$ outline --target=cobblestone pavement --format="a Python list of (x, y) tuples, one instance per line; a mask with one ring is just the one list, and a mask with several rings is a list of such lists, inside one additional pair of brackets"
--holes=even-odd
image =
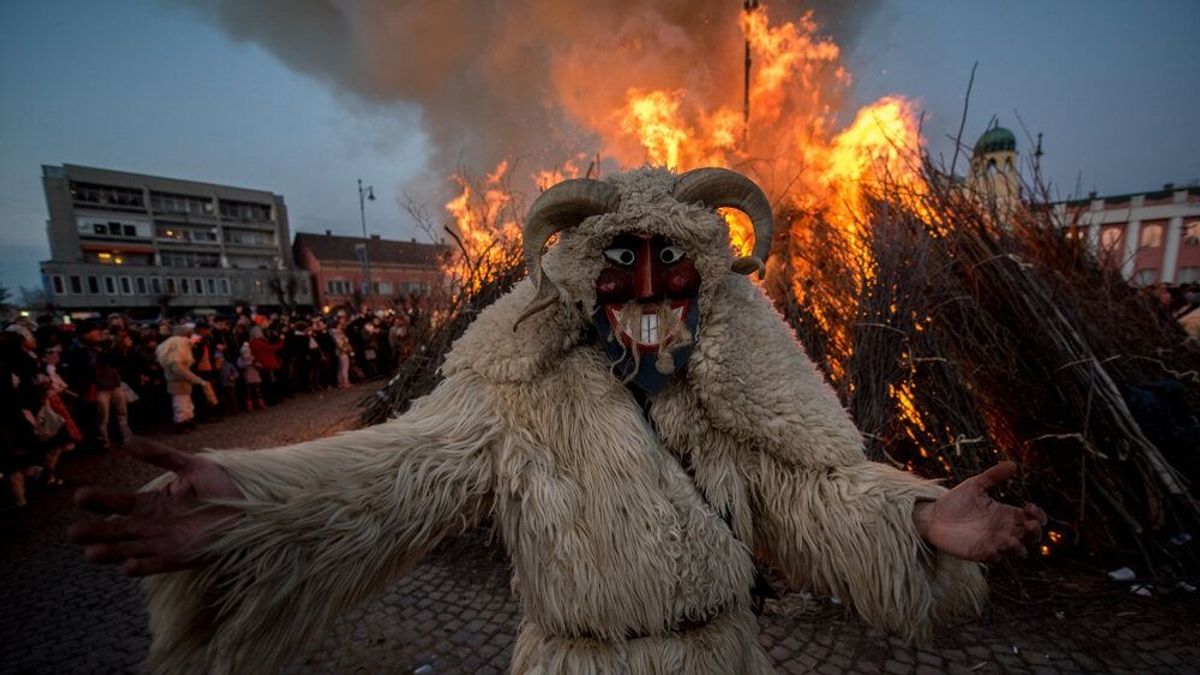
[[(792, 593), (769, 603), (760, 621), (760, 641), (781, 673), (941, 673), (1200, 672), (1200, 601), (1193, 592), (1139, 598), (1095, 575), (1075, 573), (1053, 583), (1026, 586), (1023, 600), (1005, 583), (982, 618), (943, 629), (931, 644), (921, 648), (907, 646), (861, 623), (838, 605)], [(112, 568), (89, 566), (63, 536), (66, 526), (81, 514), (71, 505), (69, 489), (37, 496), (29, 509), (0, 513), (0, 673), (99, 673), (136, 671), (149, 643), (142, 599), (136, 584)], [(498, 673), (506, 671), (519, 621), (519, 605), (509, 589), (509, 568), (502, 549), (481, 532), (447, 543), (380, 597), (342, 617), (328, 637), (289, 667), (288, 673)], [(348, 391), (297, 397), (267, 411), (239, 416), (189, 434), (160, 439), (181, 448), (265, 447), (329, 434), (353, 424), (353, 401), (371, 391), (366, 385)], [(157, 472), (119, 455), (71, 456), (62, 473), (73, 484), (140, 485)], [(1061, 574), (1033, 562), (1028, 565), (1044, 580)]]

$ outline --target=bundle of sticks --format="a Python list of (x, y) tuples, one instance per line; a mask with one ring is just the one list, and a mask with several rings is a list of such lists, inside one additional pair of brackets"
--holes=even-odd
[(891, 462), (920, 474), (954, 482), (1011, 457), (1023, 466), (1022, 478), (1010, 485), (1008, 499), (1041, 503), (1053, 517), (1044, 556), (1070, 550), (1140, 558), (1153, 573), (1181, 574), (1196, 570), (1197, 554), (1186, 542), (1200, 524), (1195, 482), (1200, 473), (1200, 350), (1155, 297), (1131, 286), (1116, 269), (1101, 264), (1071, 215), (1051, 207), (1036, 188), (1025, 191), (1035, 199), (1004, 202), (968, 189), (927, 165), (923, 191), (916, 195), (883, 181), (871, 189), (870, 206), (852, 241), (819, 213), (791, 214), (780, 245), (786, 252), (767, 290), (822, 368), (863, 431), (871, 459)]

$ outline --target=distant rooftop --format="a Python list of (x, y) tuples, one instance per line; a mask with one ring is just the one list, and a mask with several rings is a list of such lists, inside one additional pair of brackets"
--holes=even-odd
[(1094, 200), (1103, 200), (1106, 205), (1118, 206), (1129, 201), (1134, 197), (1141, 196), (1148, 200), (1157, 200), (1166, 199), (1176, 192), (1185, 191), (1194, 196), (1200, 196), (1200, 185), (1194, 184), (1178, 186), (1172, 183), (1163, 184), (1162, 189), (1111, 195), (1100, 195), (1096, 192), (1091, 192), (1087, 197), (1065, 200), (1057, 202), (1069, 206), (1087, 206)]
[(444, 245), (382, 239), (375, 234), (366, 240), (361, 237), (334, 235), (328, 232), (324, 234), (306, 233), (296, 233), (294, 247), (306, 246), (318, 261), (327, 262), (359, 262), (360, 258), (356, 249), (366, 241), (368, 258), (372, 264), (392, 264), (429, 267), (438, 265), (438, 257), (448, 249)]
[(273, 191), (257, 188), (207, 182), (172, 176), (159, 176), (115, 169), (69, 164), (58, 165), (42, 165), (43, 178), (67, 178), (78, 181), (120, 185), (145, 184), (152, 189), (167, 190), (175, 190), (191, 188), (205, 188), (225, 192), (236, 191), (246, 193), (259, 193), (263, 195), (274, 195)]

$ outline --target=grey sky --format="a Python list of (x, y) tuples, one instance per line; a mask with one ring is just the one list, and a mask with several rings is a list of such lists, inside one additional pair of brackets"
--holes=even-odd
[[(74, 163), (268, 189), (286, 196), (293, 231), (359, 231), (355, 178), (374, 183), (381, 199), (367, 208), (371, 230), (389, 237), (418, 236), (394, 198), (404, 186), (425, 176), (428, 151), (416, 107), (364, 103), (284, 66), (275, 56), (252, 44), (235, 41), (195, 13), (147, 0), (122, 1), (10, 0), (0, 5), (0, 283), (10, 287), (38, 285), (37, 261), (47, 256), (40, 164)], [(1046, 133), (1044, 171), (1065, 197), (1079, 182), (1084, 191), (1127, 192), (1200, 179), (1200, 137), (1194, 120), (1200, 105), (1200, 58), (1194, 45), (1200, 24), (1200, 3), (1188, 0), (1139, 2), (947, 2), (891, 0), (871, 11), (847, 55), (857, 105), (892, 92), (918, 99), (927, 113), (925, 130), (934, 153), (948, 154), (972, 62), (980, 61), (965, 138), (970, 144), (994, 113), (1022, 139), (1020, 151), (1029, 151), (1013, 112), (1016, 108), (1032, 133)]]

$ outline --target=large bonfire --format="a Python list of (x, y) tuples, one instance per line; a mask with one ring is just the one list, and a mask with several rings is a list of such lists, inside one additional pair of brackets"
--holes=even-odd
[[(478, 312), (523, 276), (520, 260), (520, 221), (529, 193), (562, 180), (645, 164), (666, 165), (681, 171), (703, 166), (731, 167), (756, 179), (775, 205), (777, 237), (764, 286), (863, 429), (871, 457), (952, 482), (1010, 456), (1026, 469), (1009, 498), (1037, 500), (1054, 516), (1043, 556), (1064, 548), (1129, 553), (1160, 572), (1194, 567), (1194, 552), (1167, 542), (1200, 524), (1200, 511), (1187, 476), (1198, 476), (1194, 445), (1150, 426), (1130, 400), (1145, 392), (1171, 388), (1195, 410), (1200, 397), (1200, 355), (1179, 330), (1119, 278), (1095, 265), (1085, 247), (1039, 201), (1039, 185), (1027, 190), (1024, 204), (999, 205), (963, 187), (952, 174), (932, 169), (923, 150), (917, 106), (902, 96), (887, 96), (857, 111), (842, 129), (837, 123), (851, 75), (842, 67), (839, 46), (824, 36), (811, 15), (775, 23), (767, 6), (739, 14), (747, 65), (736, 82), (697, 82), (694, 87), (633, 86), (591, 98), (563, 93), (558, 104), (599, 139), (599, 153), (571, 156), (557, 166), (520, 168), (510, 159), (477, 178), (464, 171), (451, 177), (459, 195), (445, 205), (455, 253), (446, 260), (447, 285), (421, 328), (425, 350), (409, 361), (369, 407), (363, 420), (377, 422), (433, 387), (442, 355)], [(726, 212), (735, 248), (749, 249), (752, 232), (742, 213)], [(567, 60), (556, 71), (558, 81), (592, 77), (584, 60)]]

